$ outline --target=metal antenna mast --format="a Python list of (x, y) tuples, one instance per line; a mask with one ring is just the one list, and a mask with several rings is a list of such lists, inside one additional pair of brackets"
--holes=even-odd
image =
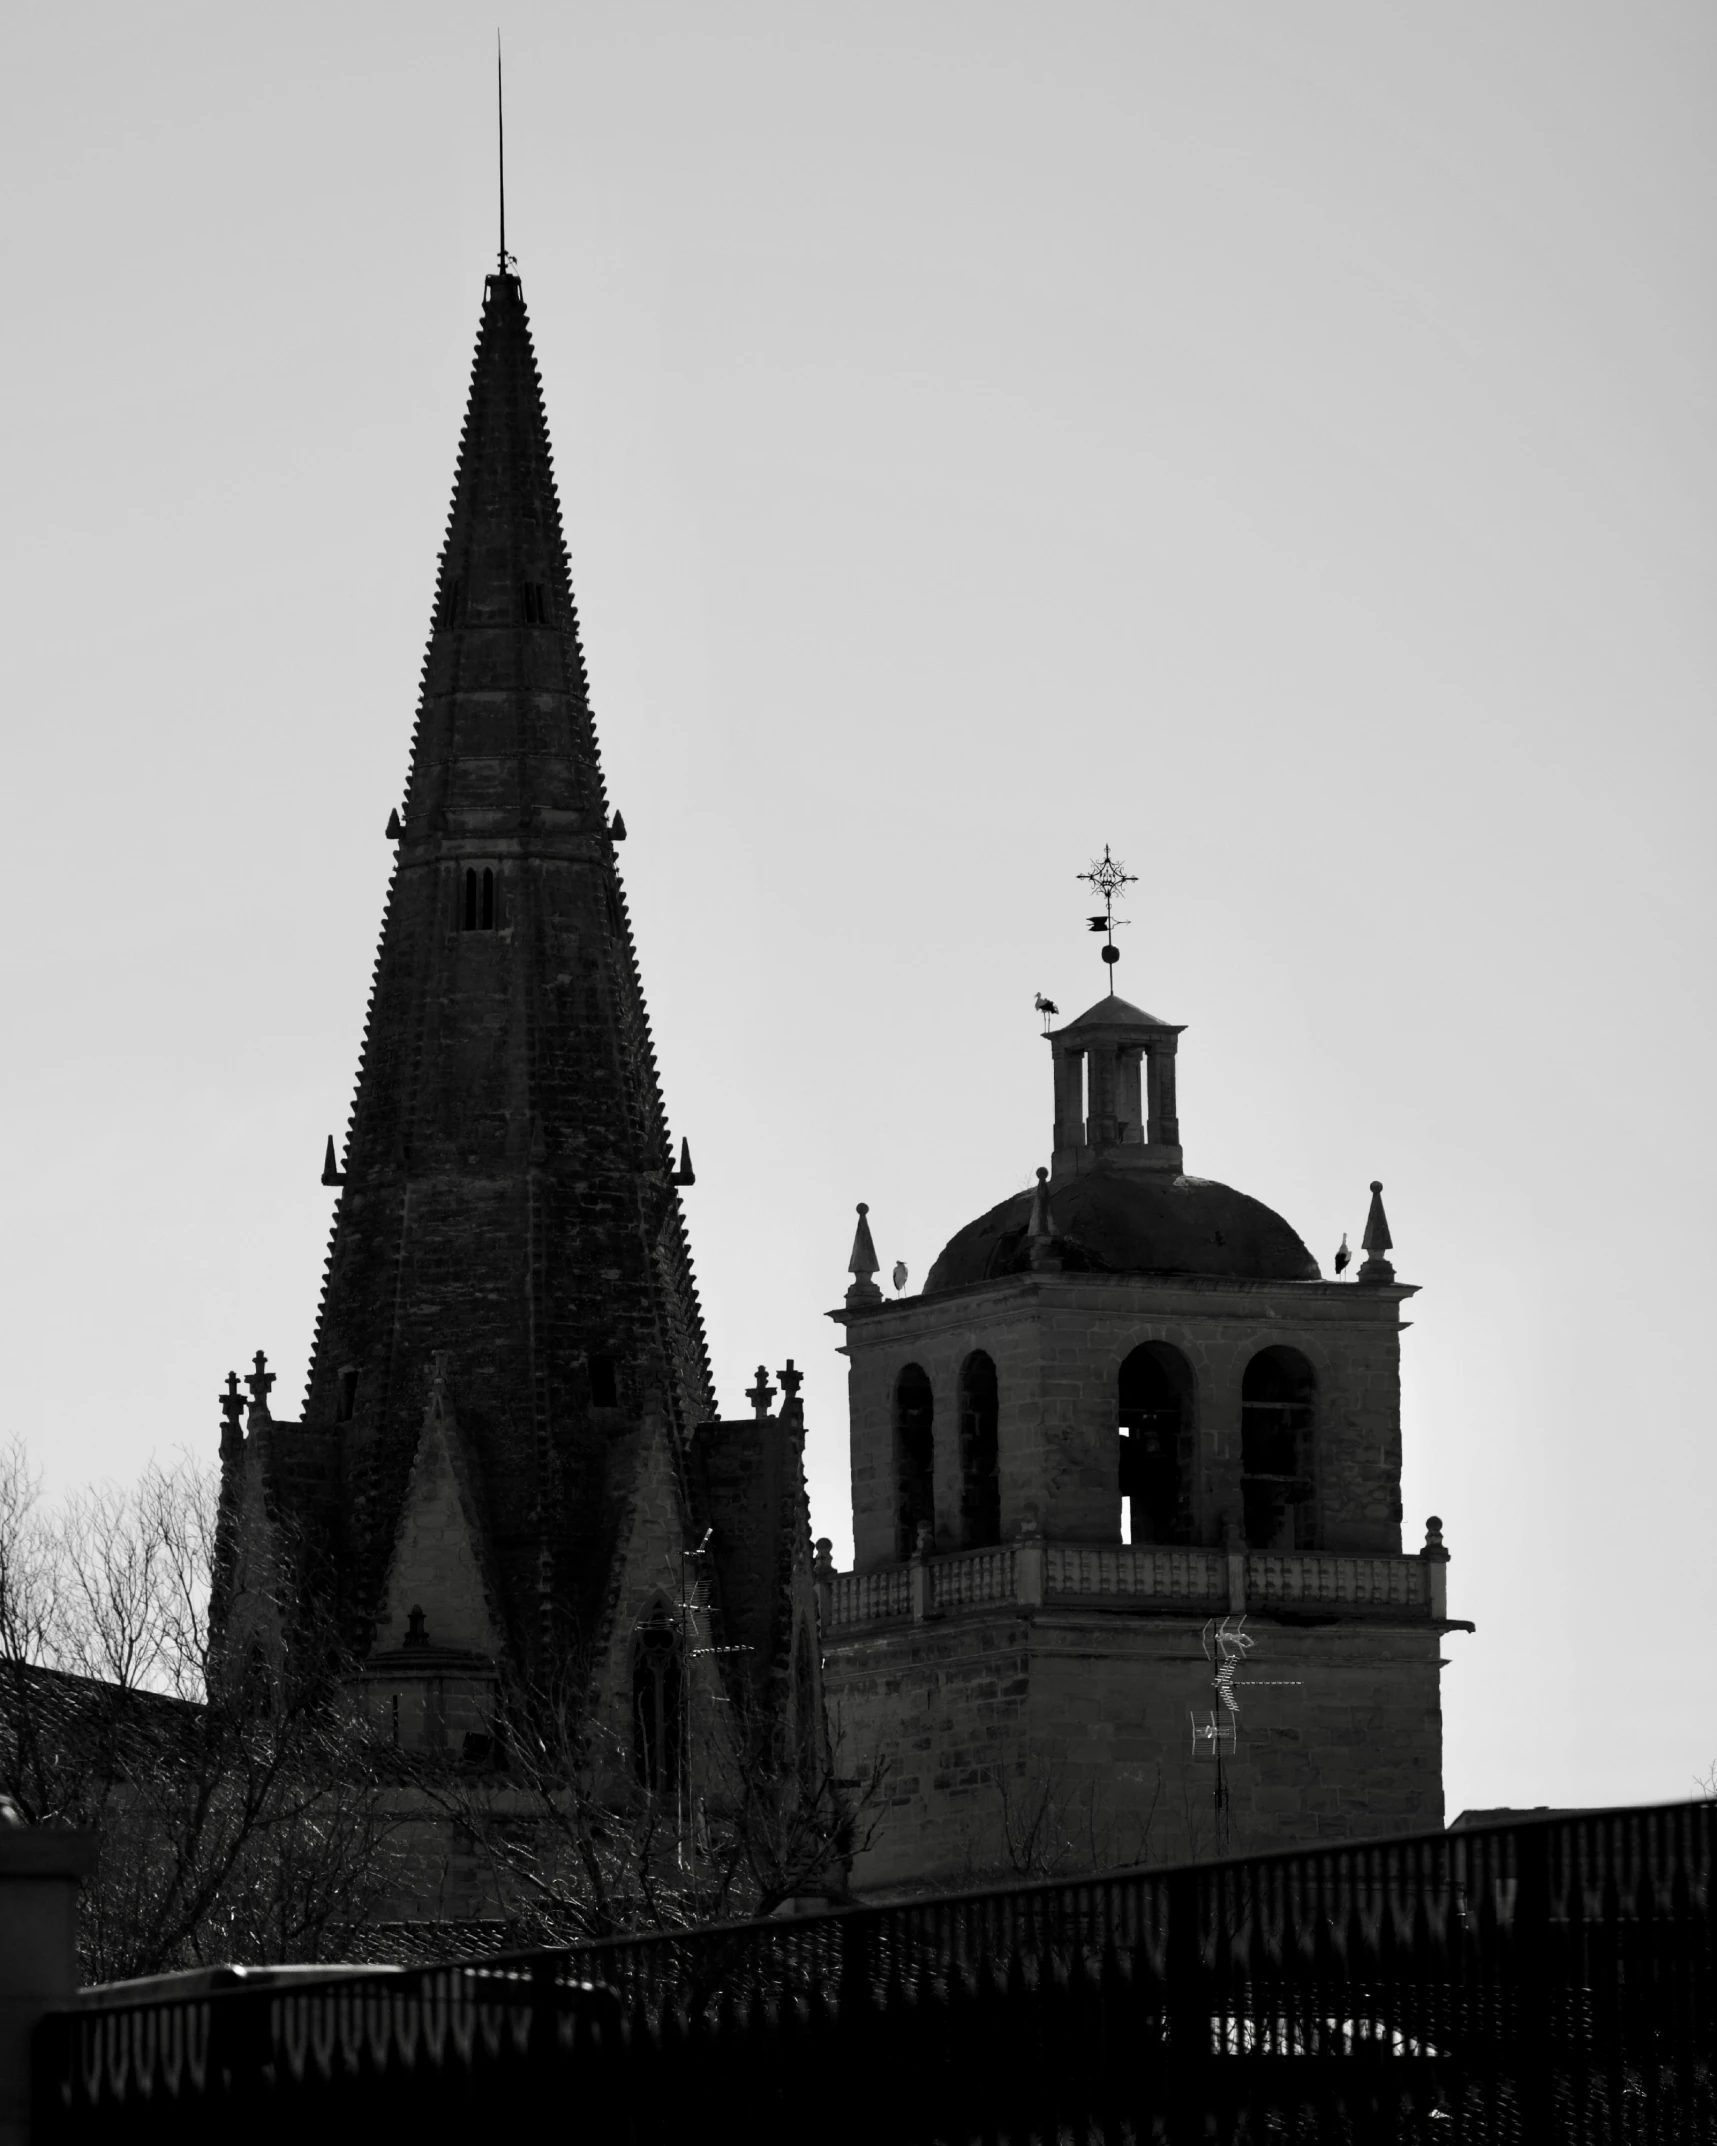
[(499, 272), (504, 276), (507, 271), (507, 255), (505, 229), (504, 128), (504, 112), (501, 33), (497, 28), (497, 129), (499, 200)]

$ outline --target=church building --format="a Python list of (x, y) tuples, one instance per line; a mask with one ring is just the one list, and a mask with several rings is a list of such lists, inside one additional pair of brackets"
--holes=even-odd
[(276, 1420), (261, 1355), (244, 1396), (228, 1377), (215, 1611), (228, 1661), (333, 1641), (375, 1722), (402, 1747), (481, 1757), (490, 1747), (504, 1683), (565, 1697), (610, 1729), (647, 1790), (676, 1790), (684, 1744), (738, 1717), (802, 1741), (821, 1718), (797, 1372), (759, 1383), (748, 1419), (719, 1421), (681, 1207), (692, 1160), (670, 1140), (617, 860), (625, 824), (606, 799), (522, 284), (505, 256), (486, 288), (402, 804), (385, 829), (396, 848), (343, 1158), (330, 1139), (323, 1178), (339, 1191), (302, 1421)]
[(611, 1739), (640, 1794), (678, 1796), (692, 1748), (747, 1734), (834, 1755), (837, 1777), (885, 1784), (851, 1875), (863, 1891), (1413, 1830), (1442, 1822), (1438, 1646), (1449, 1629), (1440, 1527), (1403, 1551), (1398, 1361), (1401, 1305), (1377, 1186), (1358, 1277), (1326, 1279), (1291, 1226), (1254, 1199), (1184, 1172), (1175, 1080), (1181, 1030), (1115, 995), (1111, 992), (1046, 1038), (1054, 1103), (1049, 1162), (1024, 1191), (953, 1233), (919, 1295), (884, 1299), (863, 1207), (840, 1322), (849, 1363), (854, 1569), (812, 1552), (797, 1371), (759, 1376), (748, 1417), (719, 1417), (681, 1206), (692, 1158), (670, 1138), (618, 865), (625, 824), (605, 793), (523, 290), (506, 253), (487, 281), (421, 685), (350, 1122), (323, 1169), (337, 1200), (302, 1419), (276, 1419), (265, 1358), (225, 1395), (214, 1619), (228, 1669), (321, 1649), (385, 1741), (477, 1766), (496, 1760), (511, 1693), (567, 1694)]

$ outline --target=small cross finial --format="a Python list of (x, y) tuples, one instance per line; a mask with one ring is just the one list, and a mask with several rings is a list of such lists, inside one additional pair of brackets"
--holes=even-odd
[(239, 1380), (236, 1372), (228, 1371), (225, 1391), (220, 1398), (221, 1411), (227, 1425), (236, 1426), (243, 1414), (244, 1404), (239, 1391)]
[(1113, 858), (1106, 843), (1102, 859), (1093, 861), (1089, 871), (1075, 876), (1089, 884), (1106, 905), (1102, 917), (1088, 917), (1088, 929), (1107, 935), (1102, 957), (1110, 972), (1109, 993), (1114, 994), (1113, 968), (1120, 958), (1120, 953), (1113, 940), (1113, 929), (1129, 920), (1114, 917), (1114, 907), (1117, 900), (1124, 899), (1125, 885), (1136, 883), (1138, 876), (1127, 872), (1122, 862)]
[(246, 1378), (245, 1383), (249, 1389), (253, 1406), (267, 1414), (269, 1392), (276, 1381), (276, 1375), (267, 1371), (265, 1353), (259, 1349), (254, 1355), (254, 1369)]
[(752, 1403), (756, 1419), (761, 1422), (769, 1419), (770, 1406), (775, 1397), (776, 1389), (769, 1384), (766, 1367), (761, 1364), (757, 1368), (756, 1385), (746, 1391), (746, 1398)]
[(789, 1357), (784, 1367), (777, 1372), (776, 1376), (789, 1402), (796, 1399), (803, 1383), (803, 1373), (797, 1369), (793, 1359)]

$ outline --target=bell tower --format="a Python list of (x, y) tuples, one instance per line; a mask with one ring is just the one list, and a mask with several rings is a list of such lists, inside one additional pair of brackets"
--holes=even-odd
[(1175, 1077), (1181, 1029), (1111, 993), (1047, 1036), (1054, 1085), (1053, 1149), (1034, 1181), (952, 1235), (917, 1296), (884, 1300), (863, 1209), (840, 1324), (848, 1361), (855, 1569), (825, 1578), (825, 1679), (834, 1727), (854, 1762), (877, 1750), (891, 1761), (893, 1817), (854, 1879), (873, 1888), (953, 1882), (966, 1875), (1160, 1859), (1407, 1830), (1442, 1823), (1439, 1644), (1450, 1629), (1440, 1523), (1411, 1551), (1402, 1546), (1399, 1312), (1415, 1289), (1395, 1280), (1377, 1185), (1357, 1279), (1326, 1279), (1291, 1225), (1254, 1198), (1183, 1170)]

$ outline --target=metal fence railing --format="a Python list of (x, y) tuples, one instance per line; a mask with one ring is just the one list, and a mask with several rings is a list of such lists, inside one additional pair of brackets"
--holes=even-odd
[(1717, 2142), (1713, 2079), (1716, 1804), (1534, 1818), (1442, 1834), (1064, 1881), (594, 1944), (483, 1963), (113, 2002), (96, 1993), (42, 2023), (36, 2052), (39, 2140), (300, 2138), (318, 2121), (394, 2118), (449, 2137), (556, 2107), (580, 2136), (658, 2142), (729, 2128), (751, 2140), (948, 2141), (1283, 2140)]

